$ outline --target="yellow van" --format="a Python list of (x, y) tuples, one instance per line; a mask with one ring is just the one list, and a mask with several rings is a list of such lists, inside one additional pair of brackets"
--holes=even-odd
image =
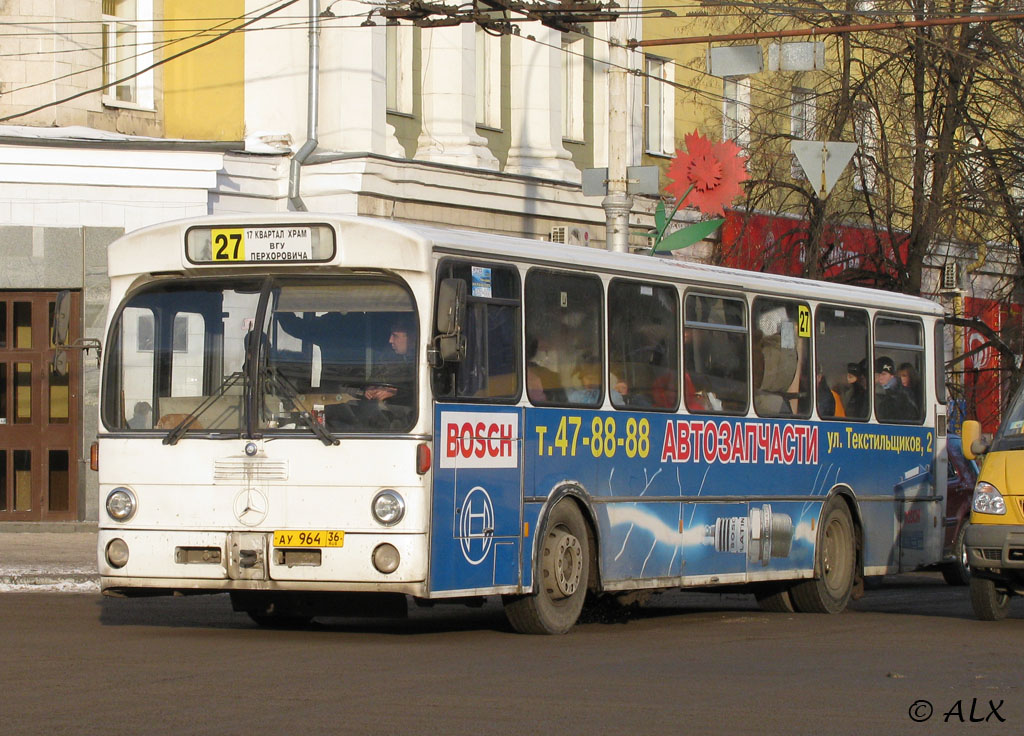
[(964, 537), (971, 574), (970, 587), (972, 606), (977, 617), (984, 620), (1000, 620), (1008, 615), (1011, 597), (1024, 594), (1024, 389), (1018, 391), (1005, 413), (1003, 422), (990, 444), (982, 439), (980, 424), (976, 421), (965, 421), (962, 430), (963, 455), (970, 460), (981, 454), (985, 455), (972, 498), (970, 524)]

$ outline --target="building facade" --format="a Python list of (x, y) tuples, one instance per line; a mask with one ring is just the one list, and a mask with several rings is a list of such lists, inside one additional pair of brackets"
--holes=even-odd
[[(57, 0), (44, 16), (34, 0), (12, 0), (5, 5), (9, 32), (0, 44), (0, 523), (90, 520), (99, 512), (95, 478), (88, 471), (89, 447), (97, 430), (98, 350), (109, 305), (105, 249), (118, 235), (153, 223), (197, 215), (306, 209), (366, 215), (604, 247), (605, 214), (599, 197), (582, 195), (581, 170), (608, 164), (610, 112), (625, 107), (630, 121), (621, 145), (630, 164), (639, 164), (646, 150), (643, 83), (632, 74), (623, 100), (609, 98), (610, 38), (642, 38), (641, 15), (624, 15), (617, 23), (593, 22), (582, 32), (517, 21), (518, 33), (499, 32), (507, 21), (496, 14), (492, 23), (423, 28), (354, 0), (260, 3), (248, 0), (208, 3), (197, 0)], [(79, 342), (65, 374), (55, 367), (51, 332), (57, 292), (73, 292), (72, 339)], [(636, 199), (633, 216), (637, 231), (650, 221), (656, 199)], [(627, 66), (640, 70), (642, 54), (628, 51)], [(670, 89), (657, 109), (674, 110)]]

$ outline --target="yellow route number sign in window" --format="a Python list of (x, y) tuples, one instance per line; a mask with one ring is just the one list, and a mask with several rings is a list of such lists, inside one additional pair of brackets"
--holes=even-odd
[(313, 259), (312, 232), (311, 227), (272, 227), (214, 228), (211, 232), (212, 261), (217, 262), (297, 261), (307, 261)]

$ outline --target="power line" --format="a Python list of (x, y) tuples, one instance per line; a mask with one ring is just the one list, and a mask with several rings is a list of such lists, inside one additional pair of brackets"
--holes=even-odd
[(228, 30), (193, 47), (167, 57), (133, 73), (94, 88), (83, 91), (52, 102), (46, 103), (26, 111), (0, 118), (0, 123), (31, 114), (53, 106), (65, 103), (83, 96), (104, 90), (135, 78), (149, 71), (180, 57), (216, 42), (285, 8), (294, 4), (300, 0), (284, 0), (286, 1), (234, 28)]
[(950, 17), (920, 20), (835, 26), (724, 34), (661, 39), (632, 40), (627, 45), (631, 48), (718, 42), (724, 41), (762, 40), (789, 37), (811, 37), (886, 30), (894, 30), (936, 26), (957, 25), (1014, 20), (1024, 20), (1024, 13), (1006, 13)]

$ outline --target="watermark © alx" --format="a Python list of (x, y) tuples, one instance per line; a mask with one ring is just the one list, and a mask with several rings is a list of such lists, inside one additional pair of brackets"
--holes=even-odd
[(998, 712), (1004, 704), (1003, 699), (997, 702), (992, 700), (982, 701), (977, 698), (971, 698), (970, 700), (962, 699), (957, 700), (943, 712), (936, 714), (934, 705), (928, 700), (920, 699), (911, 704), (908, 713), (911, 720), (917, 722), (924, 722), (941, 717), (944, 722), (970, 723), (993, 722), (1003, 722), (1007, 720)]

